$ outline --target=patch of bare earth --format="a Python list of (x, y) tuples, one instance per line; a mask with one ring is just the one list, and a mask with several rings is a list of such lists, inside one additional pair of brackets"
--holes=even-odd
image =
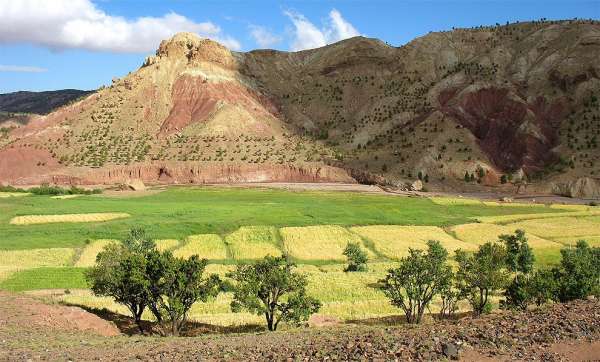
[[(316, 328), (295, 329), (272, 333), (261, 331), (249, 333), (201, 334), (196, 337), (169, 338), (132, 336), (120, 336), (109, 338), (99, 336), (96, 329), (90, 329), (91, 323), (72, 325), (70, 313), (63, 317), (54, 313), (64, 307), (43, 305), (26, 297), (3, 293), (0, 297), (0, 360), (23, 360), (32, 359), (55, 360), (285, 360), (414, 360), (435, 360), (457, 358), (470, 361), (511, 360), (542, 360), (546, 361), (595, 360), (600, 359), (600, 302), (596, 300), (578, 301), (566, 304), (556, 304), (525, 312), (501, 312), (479, 318), (465, 317), (455, 320), (445, 320), (418, 326), (397, 325), (392, 327), (379, 325), (345, 324)], [(49, 323), (45, 314), (52, 314)], [(121, 327), (127, 323), (116, 321)], [(104, 317), (111, 318), (105, 312)]]

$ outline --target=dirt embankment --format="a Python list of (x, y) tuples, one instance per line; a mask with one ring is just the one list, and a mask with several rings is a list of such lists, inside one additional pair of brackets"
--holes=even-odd
[(45, 174), (37, 174), (33, 172), (23, 174), (22, 172), (14, 173), (0, 174), (0, 181), (16, 185), (26, 185), (46, 183), (65, 185), (109, 185), (127, 182), (132, 179), (139, 179), (148, 184), (193, 184), (226, 183), (293, 182), (299, 183), (310, 182), (328, 182), (357, 183), (345, 170), (334, 167), (314, 164), (298, 166), (273, 164), (250, 165), (244, 164), (238, 165), (216, 164), (201, 165), (197, 163), (175, 162), (160, 162), (139, 164), (127, 166), (116, 166), (97, 169), (89, 168), (66, 168), (51, 170)]

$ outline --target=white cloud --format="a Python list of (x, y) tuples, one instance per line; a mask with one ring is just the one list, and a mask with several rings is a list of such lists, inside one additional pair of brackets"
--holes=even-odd
[(353, 25), (344, 19), (338, 10), (332, 9), (329, 14), (328, 22), (320, 29), (301, 14), (293, 11), (285, 11), (284, 14), (289, 17), (293, 24), (294, 28), (294, 38), (289, 48), (294, 51), (320, 47), (337, 41), (360, 35), (360, 34)]
[(283, 39), (281, 37), (272, 33), (264, 27), (255, 25), (250, 25), (250, 35), (256, 42), (260, 47), (265, 48), (271, 47), (279, 42)]
[(40, 73), (45, 72), (48, 70), (45, 68), (38, 67), (32, 66), (28, 66), (6, 65), (1, 65), (0, 63), (0, 72), (17, 72), (36, 73)]
[(53, 49), (63, 49), (76, 48), (97, 51), (126, 52), (150, 52), (157, 48), (161, 40), (171, 37), (175, 33), (183, 31), (193, 32), (220, 42), (234, 50), (241, 48), (238, 40), (223, 34), (220, 28), (212, 22), (203, 22), (197, 23), (181, 15), (172, 12), (159, 17), (142, 17), (132, 20), (117, 16), (110, 15), (99, 9), (89, 0), (21, 0), (17, 1), (0, 1), (0, 43), (13, 43), (24, 42), (43, 46)]

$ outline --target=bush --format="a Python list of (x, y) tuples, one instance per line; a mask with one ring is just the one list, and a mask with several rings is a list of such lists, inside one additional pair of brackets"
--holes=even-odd
[(600, 248), (590, 248), (585, 241), (580, 240), (574, 249), (561, 249), (561, 260), (560, 267), (554, 269), (554, 274), (558, 284), (556, 292), (555, 299), (561, 302), (564, 302), (576, 299), (583, 299), (590, 295), (600, 295)]
[(347, 267), (343, 270), (346, 272), (361, 272), (367, 270), (367, 263), (368, 259), (367, 254), (363, 251), (358, 243), (350, 242), (346, 247), (343, 253), (347, 258), (348, 262)]
[(389, 270), (386, 278), (380, 281), (383, 292), (390, 300), (392, 305), (399, 307), (405, 312), (406, 322), (420, 324), (423, 315), (434, 297), (439, 294), (451, 284), (452, 278), (451, 268), (447, 264), (447, 252), (438, 241), (429, 241), (426, 254), (421, 250), (409, 249), (409, 255), (401, 259), (399, 268)]
[(37, 195), (49, 195), (53, 196), (68, 195), (85, 195), (98, 194), (102, 193), (102, 189), (94, 189), (90, 190), (76, 187), (77, 186), (72, 186), (69, 188), (63, 188), (56, 186), (50, 186), (45, 184), (38, 187), (34, 187), (29, 189), (16, 188), (12, 186), (0, 186), (0, 192), (10, 192), (27, 193), (31, 193)]

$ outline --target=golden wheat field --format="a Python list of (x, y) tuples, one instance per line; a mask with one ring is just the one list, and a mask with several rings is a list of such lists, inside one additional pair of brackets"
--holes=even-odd
[(177, 257), (189, 258), (193, 255), (199, 255), (200, 258), (205, 258), (211, 260), (221, 260), (228, 259), (226, 245), (218, 234), (201, 234), (199, 235), (194, 235), (187, 237), (182, 246), (173, 251), (173, 255)]
[(553, 240), (562, 244), (566, 246), (571, 247), (575, 246), (578, 241), (580, 240), (584, 240), (592, 247), (600, 247), (600, 236), (596, 235), (597, 236), (574, 236), (570, 237), (554, 238)]
[(96, 258), (99, 253), (103, 251), (106, 246), (112, 243), (116, 243), (120, 242), (116, 240), (104, 239), (98, 240), (93, 240), (84, 248), (75, 264), (76, 267), (93, 267), (96, 263)]
[(350, 232), (346, 229), (340, 226), (332, 225), (324, 225), (320, 226), (296, 227), (289, 227), (281, 228), (280, 231), (286, 252), (293, 257), (305, 260), (333, 260), (342, 261), (346, 259), (343, 252), (348, 243), (353, 242), (363, 245), (360, 237)]
[(544, 206), (539, 204), (533, 203), (519, 203), (507, 202), (487, 201), (483, 201), (482, 203), (487, 206), (498, 207), (537, 207)]
[(154, 240), (156, 247), (157, 250), (161, 251), (172, 250), (176, 248), (179, 244), (179, 240), (175, 239), (161, 239), (157, 240)]
[(350, 230), (360, 235), (372, 243), (376, 251), (392, 259), (398, 259), (408, 255), (409, 248), (418, 249), (426, 249), (428, 240), (437, 240), (450, 252), (459, 248), (466, 250), (475, 250), (476, 246), (454, 238), (448, 234), (441, 228), (432, 226), (406, 226), (385, 225), (381, 226), (375, 226), (355, 227)]
[[(459, 240), (476, 245), (480, 245), (489, 242), (497, 241), (500, 234), (512, 234), (519, 228), (514, 226), (479, 223), (473, 223), (469, 224), (465, 224), (452, 227), (450, 230)], [(529, 245), (533, 248), (560, 248), (559, 244), (550, 240), (544, 239), (525, 230)]]
[(20, 269), (24, 269), (41, 267), (64, 266), (71, 265), (75, 254), (75, 250), (70, 248), (50, 248), (48, 249), (7, 250), (0, 250), (0, 267), (16, 267)]
[(249, 226), (239, 228), (238, 230), (226, 236), (225, 240), (229, 247), (233, 258), (238, 260), (251, 259), (259, 259), (268, 255), (275, 256), (279, 256), (283, 253), (278, 246), (278, 232), (275, 227), (263, 226)]
[(0, 198), (19, 197), (27, 196), (31, 195), (30, 193), (18, 192), (0, 192)]
[(46, 224), (44, 223), (76, 223), (99, 222), (112, 220), (130, 217), (130, 215), (126, 213), (91, 213), (87, 214), (72, 214), (50, 215), (36, 215), (18, 216), (11, 219), (10, 224), (17, 225)]
[(481, 200), (459, 197), (430, 197), (429, 199), (436, 204), (441, 205), (447, 206), (466, 205), (481, 205)]
[(593, 216), (600, 215), (600, 211), (598, 208), (594, 208), (594, 209), (586, 211), (557, 212), (553, 213), (544, 213), (522, 214), (506, 215), (490, 216), (486, 216), (474, 217), (473, 219), (480, 222), (485, 223), (489, 223), (506, 224), (524, 220), (529, 220), (549, 218), (566, 217)]
[(568, 217), (550, 218), (526, 220), (506, 225), (512, 228), (519, 228), (541, 237), (551, 238), (596, 235), (600, 234), (600, 216), (593, 216), (589, 217)]

